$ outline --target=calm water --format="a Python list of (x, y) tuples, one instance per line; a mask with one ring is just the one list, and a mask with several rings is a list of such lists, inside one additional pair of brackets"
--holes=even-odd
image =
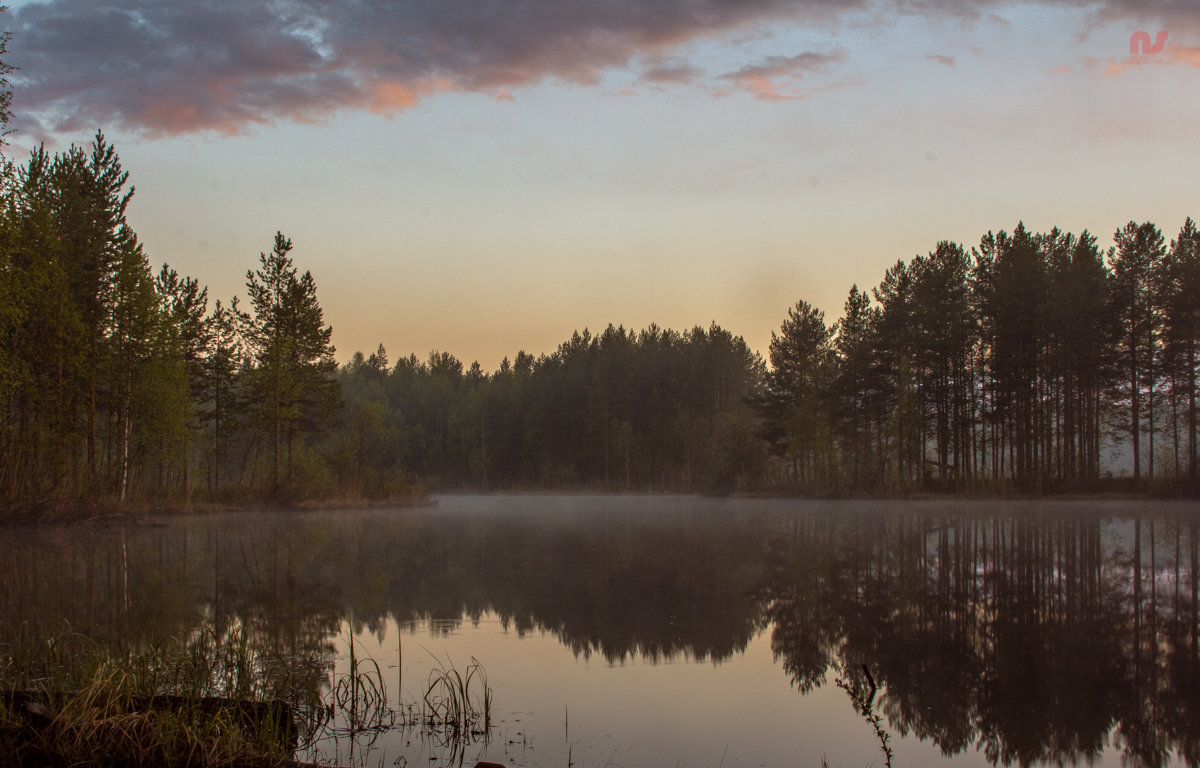
[(1197, 551), (1200, 513), (1195, 504), (1111, 502), (825, 502), (644, 497), (444, 496), (434, 508), (404, 510), (204, 516), (129, 529), (4, 530), (0, 548), (0, 627), (57, 628), (64, 619), (83, 634), (135, 644), (188, 635), (203, 626), (245, 627), (254, 642), (293, 654), (304, 673), (327, 685), (347, 670), (349, 645), (378, 662), (393, 705), (420, 701), (433, 665), (481, 663), (494, 693), (492, 733), (456, 751), (412, 727), (326, 740), (310, 756), (363, 765), (438, 766), (485, 759), (521, 766), (820, 766), (883, 765), (878, 739), (834, 679), (847, 676), (862, 686), (865, 663), (881, 687), (876, 702), (900, 766), (1016, 764), (1200, 765), (1200, 660)]

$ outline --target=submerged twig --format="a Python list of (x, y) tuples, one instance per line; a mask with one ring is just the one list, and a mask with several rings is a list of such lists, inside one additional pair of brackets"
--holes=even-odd
[(885, 757), (885, 768), (891, 768), (894, 752), (889, 743), (891, 736), (883, 726), (882, 719), (873, 709), (874, 700), (877, 690), (875, 682), (867, 667), (864, 663), (862, 667), (871, 690), (865, 699), (858, 692), (856, 686), (841, 677), (835, 679), (835, 683), (849, 695), (855, 708), (872, 727)]
[(861, 664), (862, 668), (866, 677), (867, 681), (870, 686), (870, 692), (866, 699), (868, 705), (872, 704), (877, 691), (877, 686), (866, 664)]

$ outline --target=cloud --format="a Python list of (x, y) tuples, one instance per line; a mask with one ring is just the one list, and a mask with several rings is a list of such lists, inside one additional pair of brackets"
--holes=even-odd
[(1171, 45), (1167, 48), (1166, 53), (1173, 62), (1197, 68), (1200, 68), (1200, 46), (1195, 46)]
[(1195, 47), (1171, 44), (1166, 46), (1162, 52), (1155, 54), (1146, 54), (1132, 55), (1122, 58), (1113, 57), (1101, 58), (1088, 58), (1084, 60), (1085, 66), (1092, 70), (1101, 70), (1104, 77), (1108, 78), (1118, 76), (1130, 71), (1134, 71), (1153, 66), (1163, 67), (1180, 66), (1200, 68), (1200, 46)]
[(950, 56), (935, 54), (926, 54), (925, 58), (948, 67), (954, 67), (956, 62), (954, 57)]
[(640, 78), (642, 82), (654, 84), (686, 84), (691, 83), (703, 76), (703, 71), (682, 59), (664, 59), (653, 62), (643, 70)]
[(802, 79), (805, 73), (822, 70), (846, 57), (842, 51), (836, 51), (829, 54), (808, 52), (789, 57), (772, 56), (757, 64), (747, 66), (737, 71), (721, 75), (718, 79), (732, 82), (737, 87), (750, 93), (760, 100), (771, 101), (801, 100), (810, 97), (810, 93), (793, 89), (793, 81)]
[[(686, 62), (674, 58), (687, 43), (702, 39), (739, 39), (776, 25), (836, 26), (851, 15), (872, 12), (881, 20), (903, 14), (982, 21), (1020, 0), (438, 0), (430, 2), (299, 0), (47, 0), (10, 9), (7, 20), (14, 34), (8, 59), (23, 69), (14, 77), (16, 127), (25, 132), (58, 132), (116, 126), (154, 136), (206, 131), (230, 134), (281, 121), (319, 122), (344, 109), (391, 114), (414, 108), (431, 95), (448, 91), (480, 93), (492, 97), (549, 80), (595, 86), (606, 71), (648, 61), (640, 78), (645, 84), (695, 81), (704, 75)], [(1200, 4), (1189, 0), (1033, 0), (1043, 5), (1075, 9), (1100, 19), (1166, 25), (1173, 30), (1200, 29)], [(780, 84), (808, 70), (798, 64), (784, 72), (750, 68), (724, 80), (768, 100), (803, 97)]]
[[(431, 95), (443, 91), (499, 93), (551, 79), (586, 85), (597, 84), (602, 73), (646, 56), (660, 57), (697, 37), (723, 35), (769, 21), (828, 15), (847, 3), (837, 0), (655, 0), (442, 0), (426, 3), (362, 0), (348, 4), (319, 0), (277, 0), (271, 3), (242, 0), (113, 0), (107, 3), (52, 0), (11, 11), (14, 35), (9, 60), (22, 68), (16, 105), (19, 129), (55, 132), (115, 125), (154, 136), (200, 131), (236, 133), (278, 121), (318, 122), (345, 108), (390, 114), (412, 108)], [(646, 73), (659, 83), (696, 74), (678, 61)]]

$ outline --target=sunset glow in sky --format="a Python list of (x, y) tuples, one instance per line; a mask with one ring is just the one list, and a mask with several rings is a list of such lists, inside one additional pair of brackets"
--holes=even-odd
[[(128, 215), (155, 265), (165, 262), (209, 286), (210, 301), (244, 293), (244, 277), (279, 229), (294, 240), (298, 267), (312, 270), (341, 361), (383, 342), (393, 357), (442, 349), (491, 370), (520, 350), (549, 353), (576, 328), (723, 325), (763, 353), (790, 306), (805, 298), (836, 320), (851, 284), (874, 287), (888, 266), (951, 239), (972, 246), (988, 229), (1091, 230), (1106, 248), (1115, 229), (1131, 219), (1155, 221), (1170, 241), (1187, 216), (1200, 217), (1200, 3), (1193, 0), (566, 0), (278, 1), (218, 0), (53, 0), (47, 3), (12, 2), (0, 22), (13, 33), (8, 60), (17, 67), (10, 155), (20, 161), (38, 140), (56, 149), (88, 141), (98, 127), (114, 142), (137, 190)], [(1163, 51), (1131, 55), (1129, 38), (1138, 30), (1169, 33)]]

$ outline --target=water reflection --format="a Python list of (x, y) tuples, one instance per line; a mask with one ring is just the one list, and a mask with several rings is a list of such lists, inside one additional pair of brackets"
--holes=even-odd
[(937, 512), (895, 515), (855, 514), (799, 520), (791, 538), (773, 541), (759, 601), (775, 627), (772, 645), (801, 691), (823, 683), (830, 666), (869, 664), (889, 687), (884, 708), (892, 728), (933, 741), (949, 755), (977, 744), (994, 764), (1060, 762), (1098, 757), (1109, 740), (1136, 764), (1161, 765), (1176, 751), (1189, 766), (1197, 764), (1200, 667), (1197, 650), (1197, 523), (1195, 513), (1151, 515), (1141, 509), (1128, 518), (1106, 519), (1088, 511), (1041, 511), (1012, 516)]
[(447, 497), (434, 509), (286, 515), (228, 515), (172, 520), (161, 526), (108, 530), (9, 530), (0, 544), (0, 613), (9, 631), (21, 624), (51, 632), (64, 620), (88, 636), (135, 644), (192, 633), (202, 626), (243, 626), (255, 642), (307, 662), (303, 674), (328, 683), (333, 673), (339, 631), (346, 619), (381, 639), (388, 624), (436, 626), (442, 633), (493, 612), (513, 634), (548, 633), (578, 656), (614, 663), (684, 659), (719, 662), (742, 652), (765, 627), (776, 659), (801, 694), (826, 685), (840, 672), (867, 664), (886, 693), (878, 703), (889, 729), (936, 744), (944, 755), (982, 754), (994, 765), (1103, 760), (1112, 751), (1131, 764), (1200, 763), (1200, 656), (1197, 633), (1197, 517), (1191, 507), (1147, 504), (823, 503), (636, 498)]

